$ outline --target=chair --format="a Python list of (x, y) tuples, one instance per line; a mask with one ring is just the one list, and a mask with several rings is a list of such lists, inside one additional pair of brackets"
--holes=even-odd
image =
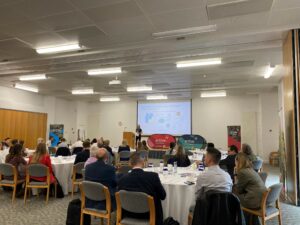
[[(50, 174), (49, 169), (47, 166), (40, 164), (32, 164), (28, 165), (26, 173), (26, 182), (25, 187), (24, 202), (26, 205), (27, 196), (27, 192), (30, 191), (30, 188), (45, 189), (47, 189), (46, 199), (46, 203), (48, 203), (49, 198), (50, 186), (51, 185), (50, 178)], [(42, 178), (46, 177), (46, 181), (39, 181), (31, 180), (30, 177), (38, 177)], [(54, 183), (55, 187), (55, 196), (56, 198), (57, 190), (57, 184), (56, 182)]]
[[(122, 190), (116, 193), (117, 214), (117, 218), (116, 225), (131, 225), (135, 224), (150, 225), (155, 225), (155, 205), (153, 197), (141, 192), (131, 192)], [(149, 212), (150, 216), (149, 215), (149, 219), (141, 219), (126, 217), (122, 218), (122, 209), (134, 213), (145, 213)]]
[[(281, 217), (281, 213), (279, 201), (280, 193), (283, 187), (282, 183), (281, 183), (270, 186), (268, 189), (263, 195), (262, 201), (261, 204), (261, 208), (257, 210), (245, 208), (246, 207), (242, 207), (242, 210), (250, 214), (255, 215), (261, 217), (262, 223), (262, 225), (265, 225), (267, 220), (268, 220), (274, 217), (278, 216), (279, 224), (280, 225), (282, 225)], [(252, 221), (250, 219), (250, 225), (252, 225)]]
[[(22, 183), (26, 180), (18, 180), (18, 175), (16, 167), (10, 164), (2, 163), (0, 165), (0, 186), (11, 187), (13, 188), (12, 203), (14, 202), (16, 194), (16, 191), (17, 185)], [(7, 177), (12, 177), (12, 180), (6, 179), (4, 178)]]
[(253, 166), (253, 169), (258, 172), (260, 172), (262, 168), (263, 162), (263, 160), (259, 158), (258, 159), (252, 162)]
[[(130, 155), (131, 155), (130, 151), (123, 151), (118, 153), (117, 167), (119, 167), (123, 165), (129, 165), (129, 161)], [(128, 159), (128, 160), (124, 161), (126, 160), (122, 160), (122, 161), (119, 159), (124, 158)]]
[(56, 158), (58, 156), (70, 156), (71, 154), (70, 149), (67, 147), (59, 147), (56, 152), (56, 156), (55, 154)]
[(83, 151), (83, 147), (75, 147), (72, 152), (72, 155), (76, 155), (80, 152)]
[[(105, 186), (99, 183), (95, 182), (88, 181), (84, 181), (80, 184), (81, 194), (81, 210), (80, 225), (83, 225), (84, 219), (84, 214), (87, 214), (92, 216), (99, 217), (102, 219), (107, 219), (107, 225), (110, 225), (111, 213), (111, 199), (109, 189)], [(90, 208), (86, 208), (85, 205), (85, 198), (96, 201), (106, 201), (106, 210), (101, 210)]]
[(262, 180), (263, 180), (263, 181), (265, 185), (268, 175), (268, 173), (264, 172), (260, 172), (258, 173)]
[(84, 182), (85, 178), (85, 168), (83, 168), (82, 171), (82, 179)]
[(144, 163), (146, 167), (148, 162), (148, 158), (149, 152), (146, 150), (141, 150), (139, 153), (141, 158), (145, 159), (144, 160)]
[[(74, 165), (73, 164), (72, 180), (72, 197), (73, 197), (75, 186), (80, 184), (83, 180), (82, 175), (82, 171), (84, 167), (85, 162), (80, 162), (78, 163)], [(81, 178), (76, 177), (77, 174), (81, 175)]]

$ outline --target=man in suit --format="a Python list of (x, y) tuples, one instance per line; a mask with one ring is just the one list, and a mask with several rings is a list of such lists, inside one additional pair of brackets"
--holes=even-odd
[(228, 149), (228, 155), (225, 159), (221, 160), (219, 164), (221, 168), (226, 167), (227, 171), (231, 177), (232, 181), (234, 179), (234, 175), (235, 159), (238, 152), (238, 148), (234, 145), (230, 145)]
[(78, 153), (77, 153), (74, 164), (76, 164), (80, 162), (86, 162), (87, 160), (90, 156), (90, 142), (88, 141), (84, 141), (83, 144), (83, 151), (82, 151)]
[[(113, 166), (105, 164), (105, 162), (108, 158), (106, 149), (102, 148), (100, 148), (97, 153), (96, 155), (97, 161), (93, 163), (86, 166), (85, 171), (85, 180), (90, 181), (96, 182), (100, 183), (108, 188), (110, 192), (111, 197), (112, 209), (113, 210), (116, 208), (115, 197), (116, 188), (117, 186), (115, 169)], [(89, 199), (86, 198), (86, 207), (91, 208), (95, 208), (101, 210), (105, 210), (106, 208), (105, 201), (93, 201)]]
[[(130, 158), (130, 163), (132, 167), (132, 171), (128, 174), (121, 178), (118, 184), (118, 190), (122, 190), (138, 192), (142, 192), (147, 194), (153, 197), (155, 202), (156, 218), (156, 225), (163, 225), (163, 213), (162, 209), (161, 200), (164, 200), (166, 197), (166, 193), (163, 187), (159, 178), (158, 174), (153, 172), (147, 172), (143, 171), (144, 161), (141, 157), (139, 153), (134, 153)], [(149, 213), (143, 214), (134, 214), (123, 210), (123, 215), (130, 217), (141, 218), (149, 218)]]

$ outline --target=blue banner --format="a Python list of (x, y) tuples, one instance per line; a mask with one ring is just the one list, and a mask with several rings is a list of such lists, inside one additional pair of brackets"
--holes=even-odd
[(64, 131), (64, 125), (62, 124), (51, 124), (50, 126), (50, 130), (49, 137), (53, 137), (53, 140), (51, 144), (51, 147), (56, 147), (59, 142), (62, 137), (63, 139)]

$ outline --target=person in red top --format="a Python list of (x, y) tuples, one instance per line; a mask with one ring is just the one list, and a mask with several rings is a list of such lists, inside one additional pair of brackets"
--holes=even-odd
[[(39, 143), (37, 146), (35, 153), (29, 158), (29, 164), (38, 163), (42, 164), (48, 167), (49, 168), (50, 176), (50, 182), (53, 183), (55, 182), (55, 177), (54, 177), (52, 168), (50, 156), (47, 152), (46, 144), (44, 143)], [(39, 181), (46, 181), (46, 177), (31, 177), (31, 179)]]

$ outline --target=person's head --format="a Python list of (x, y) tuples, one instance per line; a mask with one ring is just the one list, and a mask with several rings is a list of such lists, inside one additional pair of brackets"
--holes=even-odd
[(238, 153), (235, 159), (235, 163), (237, 172), (238, 172), (242, 169), (248, 168), (252, 168), (252, 166), (251, 162), (246, 154), (242, 152), (241, 152), (239, 153)]
[(90, 147), (90, 142), (88, 141), (84, 141), (83, 144), (83, 148), (85, 149), (89, 149)]
[(251, 146), (245, 143), (243, 144), (242, 145), (242, 152), (249, 156), (249, 155), (253, 155), (253, 152)]
[(127, 146), (128, 144), (127, 140), (124, 139), (122, 142), (122, 146)]
[(234, 155), (238, 153), (238, 148), (234, 145), (232, 145), (228, 147), (228, 155)]
[(4, 142), (7, 147), (11, 146), (11, 138), (8, 137), (4, 139)]
[(110, 141), (108, 140), (104, 140), (103, 143), (105, 146), (109, 146), (110, 145)]
[(147, 143), (144, 139), (142, 142), (142, 145), (147, 147)]
[(99, 149), (97, 145), (96, 146), (95, 144), (91, 146), (90, 151), (90, 157), (96, 157)]
[(21, 144), (23, 148), (25, 141), (24, 140), (20, 140), (19, 142), (20, 146)]
[(50, 136), (49, 139), (51, 141), (53, 141), (54, 137), (53, 139), (53, 136)]
[(183, 157), (185, 154), (185, 152), (182, 145), (178, 144), (176, 148), (176, 156), (179, 157)]
[(99, 160), (105, 161), (108, 157), (107, 150), (104, 148), (99, 148), (96, 154), (96, 158)]
[(61, 142), (66, 142), (66, 139), (65, 138), (61, 138)]
[(221, 152), (218, 150), (214, 148), (208, 148), (206, 151), (205, 160), (204, 162), (207, 167), (214, 166), (214, 165), (218, 165), (220, 161), (221, 157)]
[(40, 137), (40, 138), (37, 139), (37, 144), (42, 143), (44, 143), (44, 139)]
[(143, 168), (144, 166), (144, 160), (140, 155), (138, 152), (136, 152), (130, 156), (130, 161), (129, 161), (131, 166), (134, 167)]
[(21, 156), (22, 148), (23, 148), (21, 144), (18, 143), (16, 144), (12, 147), (11, 155), (16, 156)]
[(13, 146), (17, 144), (18, 142), (18, 140), (17, 139), (13, 139), (12, 141), (11, 139), (11, 146)]
[(97, 139), (95, 138), (93, 138), (91, 142), (91, 144), (97, 143)]
[(176, 143), (175, 142), (171, 142), (170, 145), (170, 149), (174, 149), (176, 145)]
[(208, 143), (207, 144), (207, 148), (215, 148), (214, 143), (210, 142)]
[(137, 150), (141, 150), (143, 146), (141, 141), (138, 141), (137, 146)]
[(39, 143), (36, 148), (36, 150), (34, 154), (33, 153), (32, 161), (30, 162), (34, 163), (38, 163), (41, 157), (47, 154), (47, 148), (45, 143)]

